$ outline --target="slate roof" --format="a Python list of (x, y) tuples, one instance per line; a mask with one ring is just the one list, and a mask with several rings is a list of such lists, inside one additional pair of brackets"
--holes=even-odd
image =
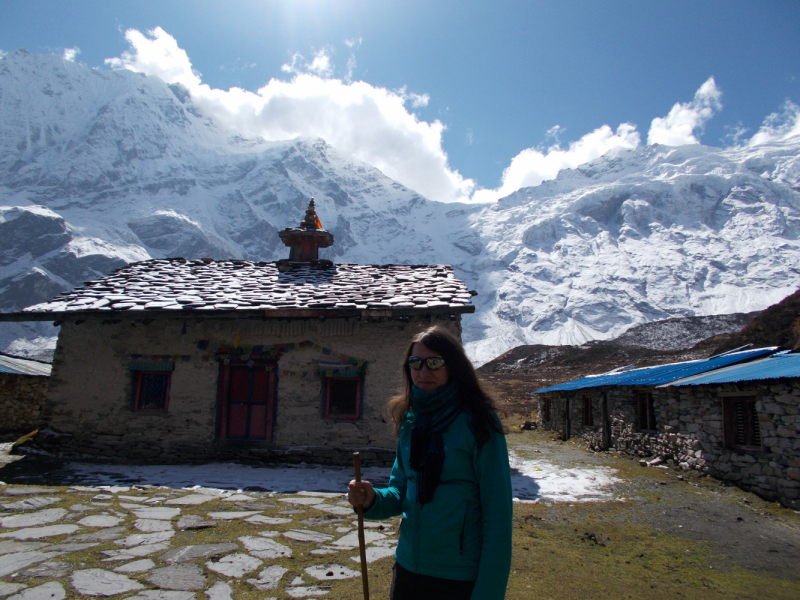
[(59, 295), (51, 301), (26, 308), (20, 313), (0, 315), (0, 320), (51, 320), (60, 315), (117, 315), (140, 316), (144, 313), (195, 313), (242, 316), (253, 313), (278, 317), (375, 315), (382, 316), (425, 314), (453, 314), (474, 312), (470, 290), (455, 276), (450, 265), (382, 265), (332, 264), (328, 261), (286, 264), (237, 260), (215, 261), (211, 260), (157, 259), (130, 264), (99, 280)]

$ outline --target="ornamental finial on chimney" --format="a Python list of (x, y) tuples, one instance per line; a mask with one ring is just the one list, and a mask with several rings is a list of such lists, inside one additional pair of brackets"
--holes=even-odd
[[(289, 263), (319, 261), (318, 249), (330, 247), (333, 243), (334, 239), (331, 233), (323, 229), (321, 222), (315, 211), (314, 198), (310, 201), (303, 220), (298, 228), (288, 228), (279, 232), (279, 237), (290, 250)], [(331, 261), (322, 261), (328, 263)]]

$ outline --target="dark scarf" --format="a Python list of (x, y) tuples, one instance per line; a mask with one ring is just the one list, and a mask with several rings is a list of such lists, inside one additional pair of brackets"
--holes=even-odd
[(430, 392), (426, 392), (412, 385), (411, 392), (411, 405), (414, 417), (411, 434), (410, 467), (418, 473), (417, 502), (421, 505), (431, 502), (440, 480), (444, 458), (444, 446), (441, 434), (455, 421), (462, 408), (456, 382), (451, 380), (448, 384)]

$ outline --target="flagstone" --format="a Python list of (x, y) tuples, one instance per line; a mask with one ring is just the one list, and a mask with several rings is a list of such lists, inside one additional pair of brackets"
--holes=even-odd
[(149, 559), (143, 559), (131, 562), (112, 569), (116, 572), (127, 573), (138, 573), (150, 570), (155, 567), (155, 563)]
[(11, 597), (7, 600), (62, 600), (66, 597), (66, 593), (62, 585), (58, 582), (48, 582), (44, 584), (33, 588), (27, 589)]
[(327, 534), (309, 530), (293, 529), (283, 533), (283, 536), (296, 541), (322, 543), (333, 539), (334, 536)]
[(184, 591), (152, 590), (145, 590), (133, 596), (128, 597), (126, 600), (194, 600), (196, 596), (195, 592)]
[(11, 487), (4, 489), (3, 494), (11, 496), (16, 496), (51, 493), (58, 493), (59, 490), (50, 488), (34, 487)]
[(223, 582), (219, 582), (204, 592), (210, 600), (233, 600), (232, 595), (232, 589), (229, 584)]
[(132, 507), (121, 504), (125, 508), (132, 508), (131, 512), (132, 512), (139, 518), (146, 519), (169, 520), (179, 515), (181, 511), (181, 508), (165, 507), (142, 507), (134, 504)]
[(152, 519), (139, 519), (134, 522), (134, 527), (139, 531), (148, 533), (164, 531), (172, 531), (173, 527), (171, 521)]
[(175, 534), (175, 532), (170, 530), (171, 531), (162, 531), (151, 533), (146, 533), (134, 534), (115, 541), (115, 544), (127, 547), (155, 544), (161, 542), (171, 539)]
[(123, 526), (117, 527), (109, 528), (90, 533), (76, 535), (65, 539), (64, 542), (96, 542), (111, 541), (119, 538), (127, 533), (127, 528)]
[[(364, 520), (364, 527), (370, 529), (377, 529), (381, 530), (394, 528), (394, 524), (388, 522), (370, 521)], [(353, 519), (352, 525), (358, 527), (358, 521)]]
[(132, 489), (128, 486), (109, 486), (103, 485), (98, 487), (99, 489), (105, 491), (109, 492), (113, 494), (117, 494), (121, 492), (126, 492)]
[(317, 497), (291, 497), (289, 498), (279, 498), (278, 501), (291, 504), (308, 506), (318, 504), (320, 504), (320, 499)]
[(204, 529), (216, 526), (216, 521), (208, 520), (204, 520), (201, 516), (195, 515), (183, 515), (178, 521), (177, 525), (179, 529), (186, 530), (191, 530)]
[(31, 539), (38, 539), (72, 533), (80, 529), (77, 525), (48, 525), (50, 526), (26, 528), (2, 534), (0, 534), (0, 538)]
[(166, 505), (198, 505), (213, 500), (217, 499), (215, 496), (198, 494), (192, 494), (190, 495), (170, 499), (165, 502)]
[(25, 513), (4, 517), (0, 517), (0, 527), (8, 528), (30, 527), (54, 522), (59, 520), (67, 514), (67, 510), (59, 508), (41, 510), (33, 513)]
[(262, 566), (262, 561), (258, 559), (243, 553), (237, 553), (222, 557), (218, 562), (209, 561), (205, 563), (206, 568), (226, 576), (236, 578), (240, 578)]
[(222, 499), (222, 501), (228, 502), (241, 501), (245, 502), (248, 501), (254, 501), (257, 499), (250, 496), (243, 494), (236, 494)]
[(57, 578), (62, 577), (72, 570), (71, 564), (64, 562), (57, 561), (55, 562), (45, 562), (33, 567), (20, 572), (20, 575), (24, 577), (51, 578)]
[(99, 545), (98, 543), (62, 543), (60, 544), (54, 544), (42, 550), (44, 552), (68, 552), (66, 553), (81, 551)]
[(0, 556), (0, 577), (2, 577), (18, 571), (38, 562), (42, 562), (61, 555), (61, 553), (47, 553), (36, 551), (30, 551)]
[(344, 496), (344, 494), (340, 492), (321, 492), (305, 491), (301, 491), (296, 494), (302, 496), (316, 497), (325, 498), (340, 498)]
[(91, 497), (91, 501), (104, 501), (111, 500), (115, 499), (115, 496), (110, 494), (101, 494), (103, 493), (95, 495), (92, 499)]
[(84, 518), (77, 522), (80, 525), (88, 527), (93, 527), (104, 528), (116, 526), (121, 522), (120, 518), (108, 515), (93, 515)]
[(341, 518), (337, 517), (333, 515), (325, 515), (321, 516), (311, 517), (300, 521), (301, 524), (311, 526), (328, 525), (332, 525), (338, 523), (342, 523), (346, 521)]
[(321, 547), (310, 551), (309, 554), (320, 555), (327, 555), (343, 551), (339, 548)]
[(101, 552), (110, 558), (102, 559), (105, 562), (131, 559), (149, 555), (169, 548), (169, 542), (160, 542), (162, 543), (148, 544), (120, 550), (113, 550), (103, 551)]
[(294, 598), (301, 598), (317, 596), (322, 596), (328, 594), (331, 590), (330, 586), (298, 586), (296, 587), (289, 587), (284, 590), (285, 593)]
[(225, 511), (221, 512), (211, 512), (207, 515), (212, 518), (219, 519), (229, 520), (248, 517), (255, 515), (259, 513), (259, 511)]
[(20, 511), (34, 510), (63, 501), (61, 497), (53, 496), (35, 496), (11, 503), (1, 505), (5, 510), (12, 511), (22, 510)]
[(179, 565), (173, 565), (153, 570), (146, 578), (151, 583), (162, 589), (177, 590), (185, 591), (192, 590), (199, 590), (205, 588), (207, 579), (200, 566), (193, 564), (183, 564)]
[(0, 543), (0, 555), (18, 552), (23, 552), (37, 550), (44, 547), (49, 546), (49, 544), (44, 542), (26, 542), (4, 541)]
[(67, 489), (67, 493), (95, 493), (99, 491), (99, 488), (92, 487), (86, 486), (72, 486)]
[(287, 518), (271, 517), (258, 514), (247, 518), (244, 520), (251, 523), (262, 524), (277, 525), (282, 524), (286, 524), (292, 522), (292, 519)]
[(243, 536), (238, 538), (251, 555), (264, 559), (273, 559), (283, 557), (287, 558), (292, 557), (292, 549), (271, 539), (257, 536)]
[(0, 598), (14, 593), (27, 587), (23, 584), (8, 583), (0, 582)]
[(78, 570), (72, 574), (71, 579), (73, 587), (79, 594), (90, 596), (110, 596), (136, 590), (144, 589), (144, 586), (138, 582), (130, 579), (124, 575), (101, 569), (94, 569)]
[(353, 514), (353, 507), (348, 504), (348, 508), (336, 505), (324, 504), (316, 504), (309, 507), (322, 511), (337, 515), (350, 516)]
[(337, 580), (353, 578), (360, 575), (360, 572), (348, 568), (342, 565), (332, 564), (323, 564), (310, 567), (304, 569), (307, 574), (319, 580)]
[[(396, 549), (392, 548), (368, 546), (365, 551), (367, 563), (372, 563), (383, 558), (394, 555)], [(351, 557), (351, 560), (357, 563), (360, 563), (360, 555), (358, 556)]]
[(259, 573), (256, 578), (252, 578), (245, 580), (257, 589), (263, 591), (276, 588), (284, 575), (289, 570), (279, 565), (270, 565)]
[(180, 563), (199, 558), (212, 558), (238, 549), (238, 544), (232, 543), (203, 544), (182, 546), (172, 549), (160, 557), (161, 561), (169, 563)]
[(258, 535), (265, 537), (278, 537), (281, 533), (280, 531), (276, 531), (272, 529), (265, 529), (264, 531), (260, 531), (259, 530)]
[(376, 540), (372, 542), (372, 545), (378, 547), (394, 547), (398, 544), (398, 540), (393, 538), (388, 538), (381, 540)]
[(75, 512), (88, 512), (96, 510), (96, 509), (97, 508), (88, 506), (81, 504), (70, 505), (69, 510)]
[[(333, 546), (337, 546), (343, 548), (354, 548), (359, 546), (358, 533), (357, 531), (353, 531), (333, 542), (332, 543)], [(369, 544), (377, 540), (385, 539), (386, 535), (373, 531), (365, 531), (364, 534), (365, 543)]]
[(353, 530), (349, 527), (337, 527), (336, 530), (337, 533), (347, 533)]

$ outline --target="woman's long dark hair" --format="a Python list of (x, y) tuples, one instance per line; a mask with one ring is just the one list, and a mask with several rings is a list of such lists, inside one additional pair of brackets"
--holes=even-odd
[(398, 435), (401, 426), (410, 407), (412, 382), (408, 360), (415, 344), (421, 343), (431, 350), (438, 353), (445, 361), (450, 380), (455, 380), (465, 409), (472, 417), (474, 431), (479, 447), (488, 441), (492, 430), (505, 433), (494, 415), (499, 409), (494, 399), (484, 391), (477, 377), (476, 373), (459, 340), (443, 328), (434, 326), (414, 336), (405, 352), (401, 368), (403, 376), (401, 393), (390, 399), (385, 408), (387, 418), (393, 423), (395, 434)]

